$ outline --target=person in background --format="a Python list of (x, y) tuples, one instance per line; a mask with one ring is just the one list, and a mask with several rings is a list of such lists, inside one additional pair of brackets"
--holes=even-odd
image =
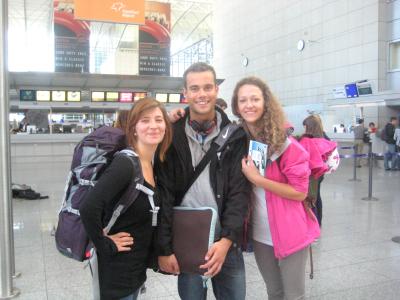
[(25, 116), (21, 121), (19, 124), (19, 132), (26, 132), (27, 127), (29, 124), (27, 117)]
[(256, 77), (248, 77), (239, 81), (235, 87), (232, 99), (232, 112), (238, 117), (249, 138), (268, 145), (268, 163), (264, 174), (260, 174), (249, 156), (242, 160), (242, 171), (253, 185), (252, 211), (251, 222), (253, 243), (256, 262), (265, 282), (269, 300), (283, 299), (292, 300), (305, 298), (305, 270), (309, 246), (320, 234), (319, 225), (313, 213), (303, 202), (307, 198), (310, 171), (309, 166), (309, 153), (292, 137), (288, 137), (285, 128), (285, 116), (281, 106), (264, 81)]
[(390, 122), (386, 124), (383, 130), (384, 130), (385, 140), (387, 148), (387, 149), (384, 155), (384, 166), (385, 170), (396, 170), (398, 169), (397, 162), (399, 158), (396, 154), (396, 142), (394, 138), (395, 130), (397, 126), (398, 122), (396, 117), (390, 117)]
[[(373, 153), (377, 153), (382, 151), (377, 149), (377, 135), (378, 129), (373, 121), (368, 124), (368, 132), (367, 132), (369, 139), (369, 141), (371, 144), (372, 149), (371, 149)], [(374, 167), (378, 167), (378, 160), (375, 158), (372, 159), (372, 160)]]
[[(357, 122), (357, 126), (354, 127), (354, 141), (355, 153), (356, 155), (363, 154), (364, 140), (364, 130), (365, 132), (364, 123), (364, 119), (359, 118)], [(359, 168), (361, 168), (361, 158), (359, 157), (357, 157), (356, 162), (356, 166)]]
[(377, 129), (374, 122), (370, 122), (368, 126), (368, 132), (371, 134), (373, 134), (377, 132)]
[(307, 150), (310, 155), (310, 161), (309, 161), (311, 172), (312, 180), (317, 180), (317, 186), (315, 206), (313, 210), (318, 220), (320, 227), (322, 223), (322, 201), (320, 193), (321, 183), (324, 178), (324, 173), (328, 171), (328, 167), (325, 162), (330, 153), (337, 148), (337, 144), (335, 142), (331, 142), (324, 132), (321, 119), (318, 115), (311, 115), (303, 120), (303, 124), (305, 131), (299, 140), (300, 144)]
[[(144, 192), (140, 192), (135, 201), (118, 219), (107, 236), (103, 231), (110, 219), (115, 206), (135, 176), (133, 166), (128, 157), (117, 155), (88, 195), (79, 210), (82, 222), (90, 239), (95, 247), (98, 260), (98, 269), (101, 299), (112, 299), (135, 300), (141, 287), (146, 279), (147, 262), (149, 258), (155, 232), (155, 228), (152, 223), (152, 210), (154, 205), (159, 206), (158, 194), (155, 193), (153, 204)], [(135, 151), (139, 158), (144, 179), (144, 186), (155, 192), (155, 179), (153, 173), (153, 160), (156, 154), (160, 160), (164, 160), (166, 152), (172, 139), (172, 130), (165, 108), (157, 100), (150, 98), (145, 98), (136, 102), (134, 107), (130, 111), (127, 120), (126, 133), (128, 145)]]
[(129, 110), (121, 110), (117, 112), (117, 119), (114, 125), (114, 127), (122, 129), (124, 131), (126, 131), (127, 124), (128, 122)]
[(394, 137), (395, 142), (396, 140), (396, 146), (397, 164), (397, 169), (400, 170), (400, 124), (397, 125), (399, 125), (395, 130)]
[(340, 124), (340, 132), (345, 133), (347, 132), (344, 124)]
[(294, 131), (294, 126), (288, 121), (286, 121), (284, 127), (285, 127), (287, 136), (289, 136), (293, 135)]
[(220, 107), (222, 110), (226, 110), (227, 108), (227, 103), (224, 99), (220, 98), (217, 98), (216, 101), (216, 105)]

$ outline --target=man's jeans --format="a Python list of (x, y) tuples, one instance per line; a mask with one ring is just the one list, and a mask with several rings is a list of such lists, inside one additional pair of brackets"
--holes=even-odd
[(120, 299), (121, 300), (136, 300), (138, 297), (139, 293), (141, 289), (142, 288), (138, 288), (133, 294), (127, 296)]
[[(240, 248), (232, 247), (229, 251), (220, 272), (216, 276), (211, 279), (215, 298), (218, 300), (244, 300), (246, 292), (245, 275), (245, 270), (243, 256)], [(178, 289), (179, 295), (182, 300), (201, 300), (205, 299), (205, 294), (206, 292), (203, 286), (203, 281), (201, 275), (185, 274), (180, 274), (178, 277)]]
[[(396, 150), (396, 145), (394, 144), (387, 144), (387, 151), (385, 152), (384, 159), (384, 168), (387, 170), (391, 168), (394, 169), (399, 167), (399, 165), (397, 162), (399, 158), (397, 155)], [(389, 160), (391, 161), (391, 165), (389, 165)]]

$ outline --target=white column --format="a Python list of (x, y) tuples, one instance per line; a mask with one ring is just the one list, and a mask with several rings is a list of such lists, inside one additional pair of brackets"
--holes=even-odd
[(19, 291), (13, 288), (14, 258), (13, 239), (11, 189), (10, 145), (9, 128), (9, 100), (8, 69), (7, 42), (8, 8), (8, 0), (1, 0), (0, 15), (0, 22), (1, 26), (0, 37), (0, 124), (0, 213), (0, 299), (9, 299), (18, 295)]

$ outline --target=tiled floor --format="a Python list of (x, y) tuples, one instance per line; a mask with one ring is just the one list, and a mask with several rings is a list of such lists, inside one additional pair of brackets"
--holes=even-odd
[[(360, 199), (367, 195), (367, 167), (358, 170), (362, 182), (351, 182), (352, 170), (350, 165), (344, 161), (337, 173), (327, 176), (322, 187), (324, 210), (322, 237), (314, 247), (315, 278), (306, 280), (307, 299), (329, 300), (338, 299), (364, 300), (369, 299), (391, 300), (400, 299), (400, 245), (391, 241), (392, 236), (400, 235), (400, 172), (386, 172), (381, 169), (375, 169), (373, 195), (380, 200), (375, 202), (364, 201)], [(56, 221), (68, 163), (60, 163), (12, 165), (16, 169), (21, 168), (31, 176), (31, 182), (26, 182), (42, 193), (50, 195), (50, 199), (31, 201), (14, 199), (14, 217), (16, 269), (22, 273), (21, 277), (15, 280), (15, 285), (22, 291), (18, 299), (90, 299), (90, 277), (88, 269), (83, 269), (83, 264), (75, 262), (60, 255), (55, 248), (54, 239), (50, 233)], [(176, 288), (176, 277), (166, 276), (149, 272), (149, 278), (147, 282), (147, 292), (140, 299), (178, 299)], [(247, 299), (267, 299), (264, 283), (259, 274), (252, 254), (246, 254)], [(19, 182), (16, 174), (14, 181)], [(213, 299), (211, 294), (208, 299)]]

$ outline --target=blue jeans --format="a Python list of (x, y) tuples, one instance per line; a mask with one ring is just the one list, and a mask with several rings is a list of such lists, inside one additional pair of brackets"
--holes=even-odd
[(136, 300), (138, 296), (140, 289), (139, 287), (135, 292), (127, 296), (120, 299), (121, 300)]
[[(218, 300), (244, 300), (246, 292), (245, 275), (245, 270), (243, 256), (240, 248), (232, 247), (229, 251), (220, 272), (216, 276), (211, 279), (215, 298)], [(206, 291), (203, 286), (203, 281), (201, 275), (187, 274), (182, 273), (178, 277), (178, 289), (179, 295), (182, 300), (202, 300), (206, 298)]]
[[(384, 168), (387, 170), (391, 168), (394, 169), (399, 167), (397, 163), (398, 159), (396, 151), (396, 145), (394, 144), (387, 144), (387, 151), (385, 152), (384, 159)], [(389, 164), (389, 159), (391, 162), (391, 167)]]

